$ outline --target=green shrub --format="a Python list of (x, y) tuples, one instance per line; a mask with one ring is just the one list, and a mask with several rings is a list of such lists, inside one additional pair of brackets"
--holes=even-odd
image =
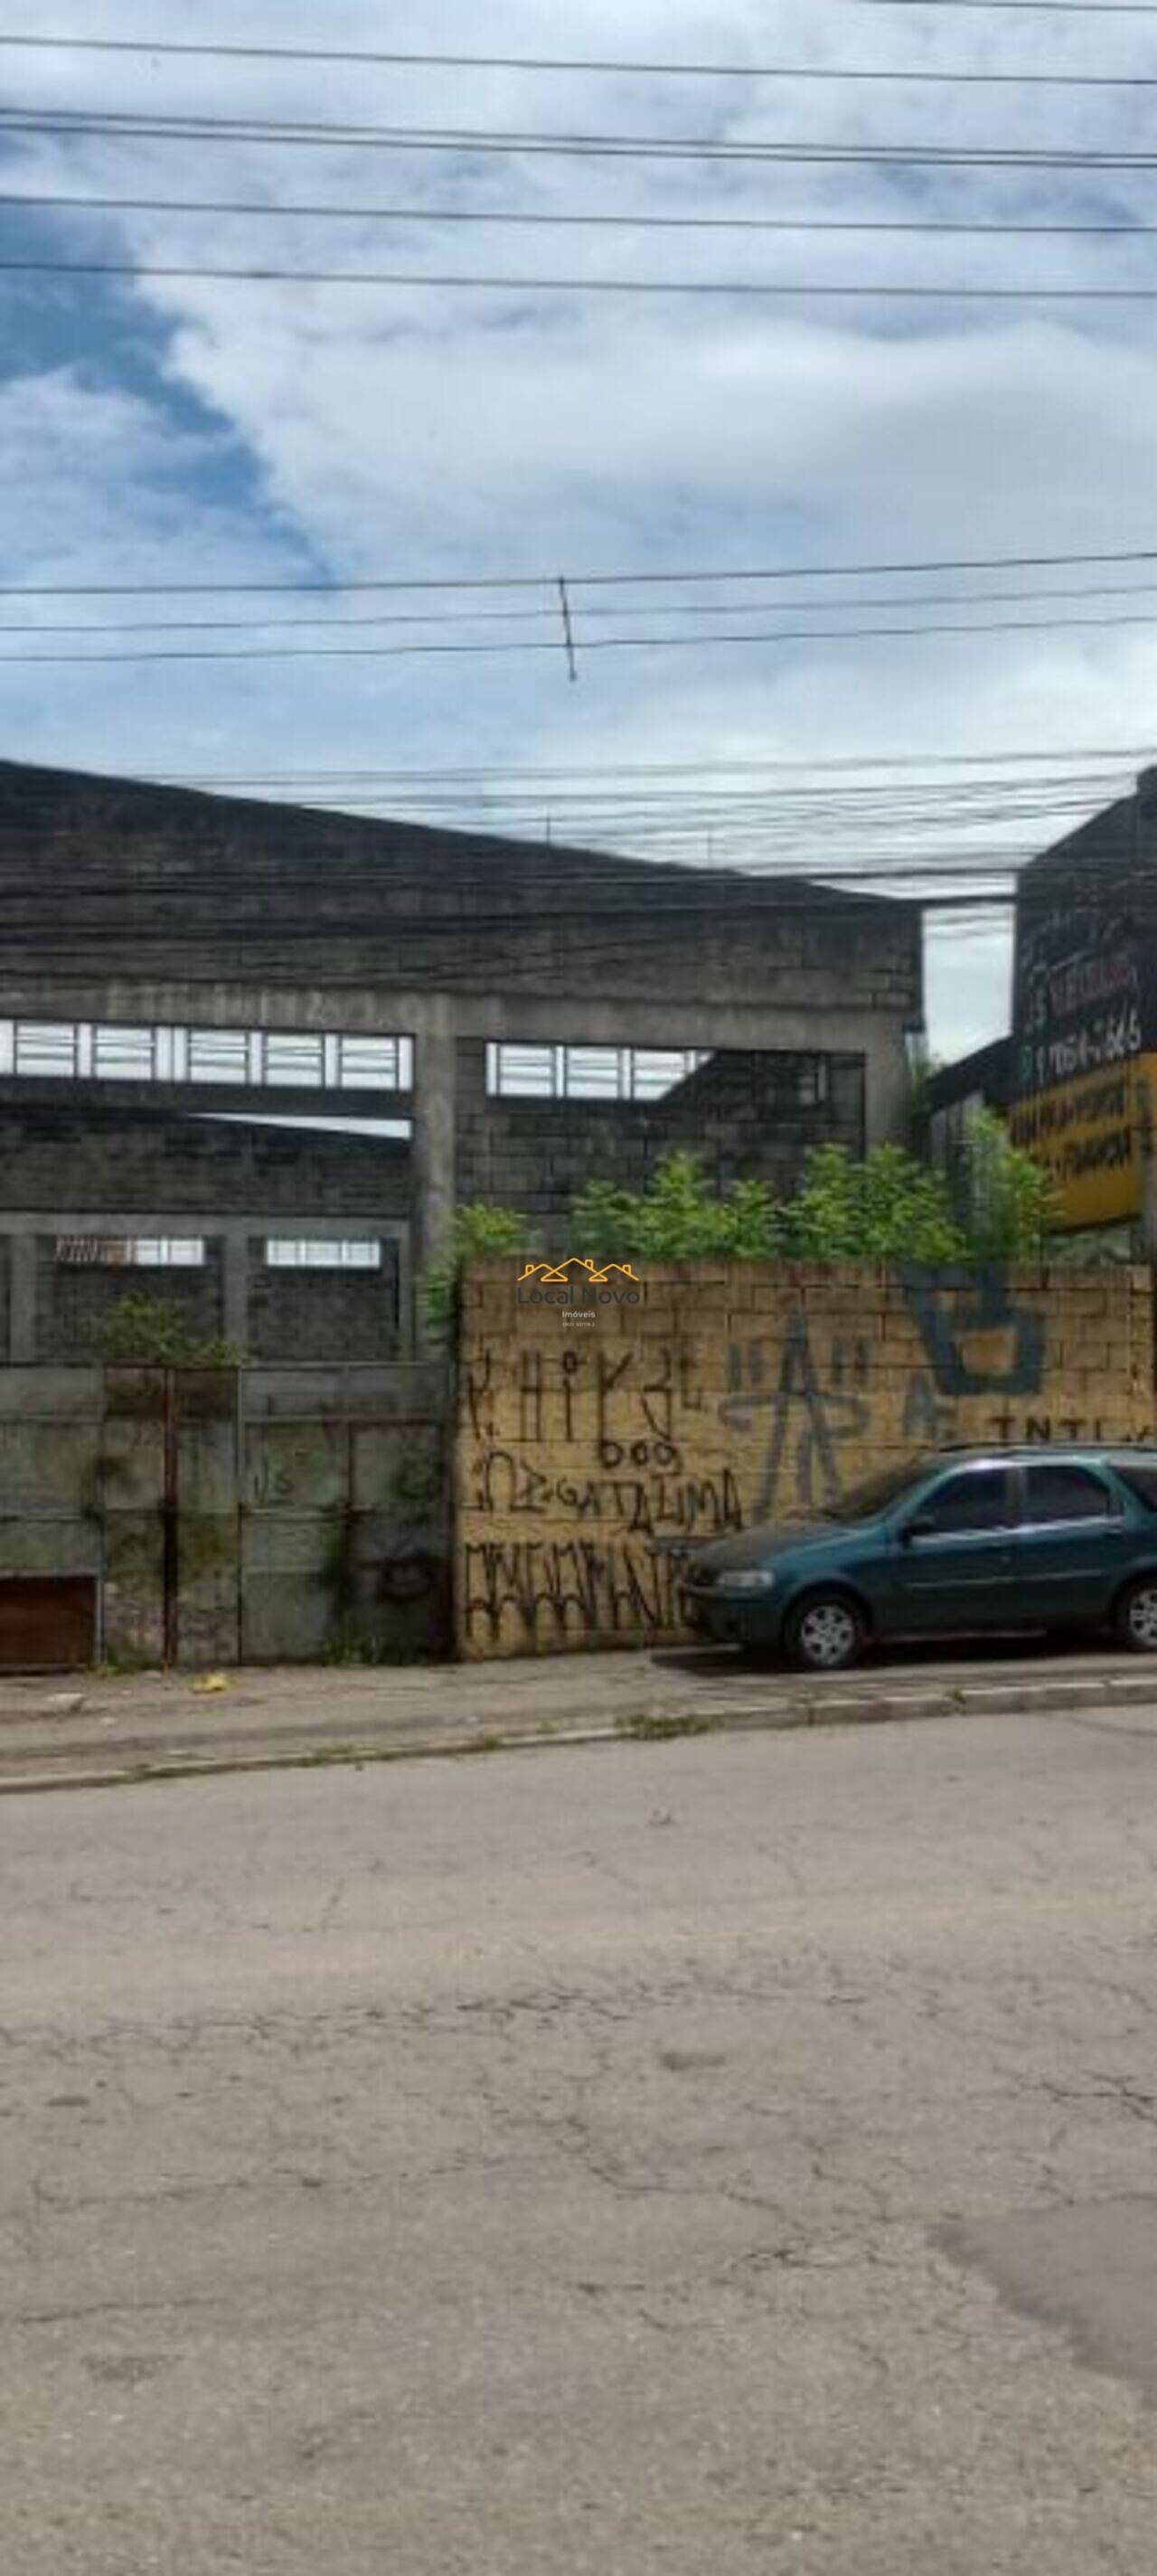
[(957, 1264), (969, 1260), (969, 1240), (954, 1216), (946, 1177), (891, 1145), (877, 1146), (863, 1161), (855, 1162), (843, 1148), (831, 1144), (814, 1150), (807, 1158), (800, 1189), (784, 1211), (785, 1248), (791, 1258), (822, 1262), (906, 1260), (931, 1267)]
[[(859, 1161), (838, 1144), (823, 1145), (808, 1154), (796, 1194), (782, 1202), (762, 1180), (740, 1181), (721, 1194), (707, 1185), (696, 1156), (679, 1150), (663, 1158), (646, 1188), (636, 1193), (604, 1180), (587, 1183), (571, 1203), (567, 1249), (598, 1260), (671, 1262), (710, 1258), (726, 1260), (908, 1263), (928, 1268), (975, 1267), (1040, 1259), (1048, 1240), (1053, 1198), (1048, 1176), (1012, 1143), (1000, 1119), (982, 1111), (970, 1119), (959, 1170), (953, 1179), (893, 1144), (878, 1145)], [(474, 1202), (456, 1210), (446, 1253), (422, 1281), (425, 1311), (436, 1327), (449, 1328), (461, 1269), (471, 1260), (536, 1250), (532, 1222), (513, 1210)]]
[(100, 1356), (105, 1365), (121, 1365), (237, 1367), (244, 1356), (237, 1347), (223, 1338), (201, 1338), (191, 1333), (179, 1306), (172, 1300), (144, 1295), (129, 1295), (117, 1300), (95, 1326), (94, 1339)]
[(1041, 1259), (1055, 1219), (1055, 1191), (1049, 1172), (1013, 1144), (1001, 1118), (990, 1110), (974, 1111), (967, 1120), (958, 1178), (958, 1198), (972, 1256), (977, 1262), (994, 1264)]
[(458, 1283), (464, 1268), (473, 1261), (525, 1252), (532, 1247), (533, 1230), (528, 1219), (517, 1211), (477, 1201), (462, 1204), (454, 1210), (444, 1250), (422, 1275), (419, 1292), (423, 1315), (430, 1330), (440, 1333), (448, 1332), (455, 1315)]

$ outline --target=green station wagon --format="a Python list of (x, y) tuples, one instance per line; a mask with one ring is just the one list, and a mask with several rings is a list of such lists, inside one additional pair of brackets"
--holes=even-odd
[(943, 1452), (890, 1471), (833, 1502), (807, 1524), (757, 1528), (711, 1545), (693, 1556), (680, 1588), (684, 1615), (698, 1633), (754, 1651), (780, 1652), (800, 1669), (832, 1671), (849, 1666), (875, 1641), (1038, 1630), (1114, 1629), (1121, 1643), (1139, 1653), (1157, 1653), (1157, 1449), (1078, 1446)]

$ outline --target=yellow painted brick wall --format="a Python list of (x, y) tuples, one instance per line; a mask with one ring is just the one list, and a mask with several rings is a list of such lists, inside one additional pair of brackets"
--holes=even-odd
[(758, 1521), (798, 1519), (890, 1462), (945, 1443), (1154, 1438), (1153, 1275), (1145, 1268), (1014, 1273), (1003, 1279), (912, 1282), (878, 1266), (638, 1265), (637, 1284), (616, 1275), (574, 1322), (575, 1298), (536, 1303), (515, 1259), (476, 1265), (464, 1282), (456, 1445), (456, 1628), (460, 1651), (471, 1658), (675, 1639), (680, 1634), (676, 1585), (681, 1550)]

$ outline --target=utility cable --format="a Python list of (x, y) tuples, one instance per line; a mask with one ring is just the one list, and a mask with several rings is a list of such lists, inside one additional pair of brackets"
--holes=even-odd
[(734, 142), (712, 138), (638, 136), (327, 124), (316, 121), (218, 117), (206, 112), (164, 117), (136, 111), (63, 110), (19, 106), (0, 108), (0, 131), (11, 133), (95, 133), (131, 139), (261, 143), (329, 148), (427, 151), (457, 156), (486, 154), (703, 161), (722, 165), (917, 166), (956, 168), (1151, 170), (1157, 166), (1157, 154), (1059, 146), (989, 148), (975, 145), (785, 143), (769, 137)]
[[(1049, 569), (1080, 566), (1157, 563), (1157, 547), (1112, 550), (828, 563), (807, 562), (758, 568), (731, 567), (566, 573), (570, 593), (630, 586), (647, 588), (710, 583), (930, 575), (962, 572)], [(312, 594), (331, 595), (377, 592), (437, 593), (541, 590), (555, 596), (558, 574), (505, 573), (478, 575), (339, 577), (225, 581), (214, 579), (95, 582), (0, 582), (0, 597), (103, 597)]]
[(126, 261), (67, 261), (33, 258), (0, 258), (0, 274), (98, 277), (257, 285), (297, 284), (418, 290), (482, 291), (521, 295), (558, 294), (821, 300), (897, 300), (931, 302), (1090, 302), (1100, 305), (1157, 301), (1157, 287), (1014, 285), (958, 285), (951, 283), (847, 283), (558, 276), (428, 273), (379, 270), (361, 271), (264, 267), (250, 268)]
[[(1157, 75), (1139, 79), (1132, 75), (868, 68), (748, 62), (737, 63), (316, 47), (142, 37), (133, 38), (0, 33), (0, 47), (10, 50), (224, 60), (316, 64), (370, 68), (491, 71), (554, 75), (828, 82), (916, 82), (972, 86), (1114, 87), (1157, 85)], [(1081, 15), (1157, 15), (1157, 6), (1143, 7), (1130, 0), (1115, 8), (1084, 8)], [(1075, 0), (1047, 0), (1050, 7), (1076, 13)], [(1045, 0), (1015, 0), (1020, 9), (1045, 5)], [(1012, 6), (1012, 0), (983, 0), (986, 7)]]
[(1157, 224), (1134, 221), (1067, 223), (1014, 223), (960, 219), (905, 220), (726, 214), (707, 216), (595, 211), (591, 212), (392, 206), (298, 202), (275, 203), (223, 199), (175, 199), (132, 196), (91, 197), (51, 192), (0, 191), (0, 208), (89, 214), (140, 213), (496, 227), (728, 232), (995, 236), (999, 237), (1144, 238), (1157, 234)]

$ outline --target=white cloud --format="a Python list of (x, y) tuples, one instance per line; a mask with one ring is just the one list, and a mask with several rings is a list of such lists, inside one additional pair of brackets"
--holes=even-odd
[[(71, 308), (0, 396), (0, 473), (22, 496), (16, 578), (273, 578), (313, 566), (346, 577), (915, 558), (1136, 547), (1149, 530), (1157, 366), (1149, 307), (725, 303), (141, 281), (82, 364), (68, 350)], [(579, 762), (969, 752), (1144, 742), (1152, 722), (1157, 626), (653, 654), (590, 654), (590, 605), (576, 592), (581, 684), (569, 688), (560, 658), (212, 662), (4, 673), (8, 742), (45, 758), (173, 770)], [(8, 66), (12, 96), (50, 104), (629, 133), (1132, 147), (1148, 139), (1147, 93), (534, 77), (29, 55)], [(498, 160), (39, 137), (8, 155), (42, 189), (378, 206), (742, 212), (881, 221), (909, 216), (1040, 222), (1151, 215), (1144, 177), (732, 167), (542, 159)], [(530, 231), (141, 213), (55, 220), (64, 254), (215, 264), (247, 262), (545, 274), (1147, 282), (1147, 244), (939, 235)], [(1047, 63), (1033, 25), (945, 11), (816, 12), (805, 0), (703, 7), (662, 0), (580, 0), (548, 30), (531, 0), (450, 0), (388, 13), (362, 0), (333, 0), (328, 41), (447, 49), (1066, 71), (1157, 68), (1153, 42), (1118, 22), (1050, 21)], [(937, 935), (938, 1050), (999, 1026), (1006, 1005), (1000, 948)], [(225, 0), (169, 8), (167, 32), (239, 41)], [(128, 0), (77, 0), (74, 32), (132, 33)], [(1150, 599), (1025, 604), (1025, 619), (1157, 611)], [(293, 42), (283, 7), (252, 0), (245, 36)], [(977, 590), (942, 578), (892, 591)]]

